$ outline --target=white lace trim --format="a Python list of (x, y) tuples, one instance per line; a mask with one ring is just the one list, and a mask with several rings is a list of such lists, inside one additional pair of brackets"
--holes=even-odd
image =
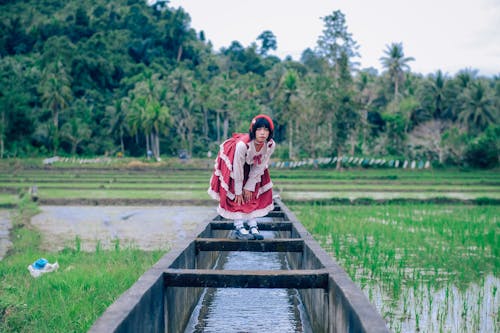
[(219, 178), (219, 181), (222, 188), (224, 188), (227, 194), (227, 197), (231, 199), (232, 200), (234, 200), (235, 196), (236, 195), (229, 190), (229, 185), (224, 181), (222, 173), (221, 174), (220, 170), (215, 170), (214, 175), (211, 177), (216, 176)]
[(264, 186), (260, 187), (256, 197), (258, 198), (264, 193), (272, 189), (273, 185), (272, 181), (269, 182), (269, 183)]
[[(226, 190), (227, 196), (227, 197), (234, 201), (235, 195), (235, 194), (229, 191), (229, 189), (228, 184), (223, 181), (222, 176), (219, 171), (218, 177), (222, 187)], [(264, 193), (272, 189), (273, 185), (272, 181), (260, 188), (257, 194), (256, 198), (258, 198)], [(220, 200), (220, 196), (217, 192), (213, 191), (211, 187), (209, 187), (207, 191), (210, 197), (211, 197), (216, 200)], [(212, 178), (210, 182), (211, 184), (212, 180)], [(214, 177), (213, 175), (211, 178)], [(217, 174), (217, 172), (214, 173)]]
[(234, 220), (235, 219), (250, 219), (264, 216), (274, 209), (274, 203), (271, 203), (271, 204), (264, 208), (257, 210), (254, 211), (250, 213), (236, 212), (232, 212), (224, 209), (219, 205), (217, 209), (217, 211), (221, 216), (225, 218)]
[[(231, 161), (230, 162), (229, 157), (225, 154), (224, 149), (223, 147), (225, 142), (220, 145), (220, 150), (219, 157), (224, 161), (226, 165), (229, 170), (232, 170), (233, 168)], [(231, 171), (231, 175), (232, 177), (232, 173)]]

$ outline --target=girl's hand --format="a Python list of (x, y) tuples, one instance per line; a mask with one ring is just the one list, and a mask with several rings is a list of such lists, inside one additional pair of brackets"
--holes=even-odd
[(253, 196), (253, 192), (247, 190), (243, 190), (243, 195), (245, 203), (246, 202), (250, 202)]
[(235, 203), (238, 205), (240, 205), (244, 203), (244, 200), (243, 195), (235, 195)]

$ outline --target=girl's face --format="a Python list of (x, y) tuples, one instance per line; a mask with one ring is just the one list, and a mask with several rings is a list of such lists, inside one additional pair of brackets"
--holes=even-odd
[(262, 143), (266, 141), (268, 139), (269, 135), (270, 132), (268, 128), (264, 127), (258, 127), (255, 133), (255, 139), (258, 143)]

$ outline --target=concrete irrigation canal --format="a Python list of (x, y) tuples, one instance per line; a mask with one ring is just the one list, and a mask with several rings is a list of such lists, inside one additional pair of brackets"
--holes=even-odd
[(231, 238), (232, 222), (219, 216), (209, 220), (162, 258), (113, 304), (104, 313), (93, 325), (89, 332), (371, 332), (389, 332), (383, 319), (359, 288), (352, 282), (348, 276), (315, 241), (286, 206), (279, 199), (275, 199), (275, 210), (258, 221), (259, 228), (265, 236), (264, 240), (241, 241)]

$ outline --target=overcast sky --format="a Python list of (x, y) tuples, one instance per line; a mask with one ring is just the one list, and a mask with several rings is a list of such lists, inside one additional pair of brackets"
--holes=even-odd
[(479, 70), (480, 75), (500, 75), (500, 0), (364, 0), (310, 0), (304, 1), (280, 0), (171, 0), (169, 5), (174, 8), (183, 7), (191, 18), (191, 27), (198, 32), (203, 30), (207, 39), (211, 41), (216, 52), (222, 47), (228, 47), (232, 41), (237, 41), (247, 48), (265, 30), (271, 30), (277, 38), (278, 49), (273, 54), (283, 59), (289, 54), (295, 60), (299, 60), (302, 51), (308, 48), (314, 49), (324, 27), (322, 18), (339, 9), (345, 14), (348, 30), (359, 46), (361, 68), (373, 67), (381, 71), (380, 60), (387, 45), (396, 42), (402, 42), (405, 56), (414, 57), (415, 61), (409, 63), (412, 71), (424, 74), (434, 73), (439, 69), (451, 76), (460, 70), (467, 68)]

